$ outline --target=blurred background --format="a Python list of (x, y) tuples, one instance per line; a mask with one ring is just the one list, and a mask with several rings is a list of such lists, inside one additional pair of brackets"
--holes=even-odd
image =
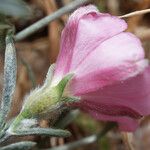
[[(42, 84), (49, 66), (50, 64), (55, 62), (59, 51), (60, 38), (61, 32), (68, 18), (69, 13), (64, 15), (58, 19), (52, 22), (47, 26), (39, 30), (39, 31), (23, 40), (16, 43), (18, 64), (17, 85), (12, 106), (12, 109), (9, 118), (16, 116), (19, 112), (21, 108), (25, 95), (32, 89), (38, 85)], [(134, 150), (150, 150), (150, 126), (147, 126), (150, 122), (149, 116), (141, 121), (141, 126), (134, 134), (128, 133), (121, 133), (116, 129), (110, 132), (105, 136), (103, 138), (92, 144), (79, 148), (79, 150), (127, 150), (125, 149)], [(74, 0), (25, 0), (26, 4), (21, 4), (30, 7), (30, 11), (27, 17), (18, 17), (18, 14), (22, 14), (21, 9), (17, 9), (16, 6), (12, 7), (8, 7), (8, 11), (11, 8), (14, 13), (13, 15), (7, 14), (10, 21), (15, 27), (17, 33), (35, 22), (48, 15), (56, 11), (60, 8)], [(79, 114), (75, 120), (68, 126), (68, 130), (71, 131), (72, 135), (71, 137), (63, 139), (64, 138), (53, 138), (36, 136), (36, 137), (31, 136), (26, 138), (37, 142), (39, 147), (44, 148), (54, 147), (58, 145), (63, 145), (66, 143), (78, 140), (90, 135), (96, 133), (104, 127), (105, 123), (96, 121), (91, 118), (85, 114)], [(138, 10), (150, 8), (150, 0), (93, 0), (88, 2), (95, 4), (101, 12), (104, 12), (119, 16)], [(127, 18), (128, 28), (127, 30), (137, 35), (141, 40), (146, 53), (146, 57), (150, 59), (150, 13), (145, 14)], [(3, 79), (4, 51), (2, 45), (0, 48), (0, 97), (2, 93)], [(49, 123), (45, 120), (41, 121), (41, 127), (47, 127)], [(5, 1), (0, 1), (1, 6), (3, 2)], [(9, 142), (14, 141), (11, 138)], [(16, 140), (21, 140), (21, 137)], [(1, 16), (0, 21), (1, 23)]]

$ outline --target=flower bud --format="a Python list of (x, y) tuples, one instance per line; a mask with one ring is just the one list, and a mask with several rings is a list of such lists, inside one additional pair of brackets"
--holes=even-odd
[(68, 82), (72, 79), (73, 75), (74, 74), (68, 74), (55, 86), (51, 86), (50, 80), (51, 80), (53, 73), (52, 73), (54, 68), (55, 67), (51, 66), (49, 71), (47, 75), (47, 79), (45, 81), (44, 85), (40, 87), (35, 89), (36, 90), (31, 91), (31, 93), (25, 97), (25, 101), (23, 105), (22, 109), (20, 113), (14, 121), (11, 128), (15, 128), (20, 124), (23, 119), (36, 118), (48, 118), (57, 119), (63, 110), (65, 106), (64, 105), (67, 101), (67, 99), (65, 99), (61, 96), (63, 96), (63, 92)]

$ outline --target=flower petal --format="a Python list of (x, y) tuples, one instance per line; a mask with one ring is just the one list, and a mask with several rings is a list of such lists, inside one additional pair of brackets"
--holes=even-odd
[(82, 61), (101, 43), (107, 39), (123, 31), (127, 28), (127, 25), (124, 20), (118, 18), (110, 15), (109, 14), (105, 14), (99, 13), (97, 9), (94, 6), (90, 5), (88, 6), (79, 8), (70, 16), (69, 20), (64, 29), (62, 34), (61, 41), (61, 50), (58, 57), (56, 64), (55, 76), (54, 77), (53, 83), (57, 82), (61, 79), (63, 75), (70, 71), (71, 72), (72, 71), (79, 66)]
[(128, 130), (130, 131), (134, 129), (137, 125), (137, 119), (141, 117), (142, 116), (149, 115), (150, 113), (150, 67), (148, 67), (143, 73), (124, 81), (124, 82), (117, 83), (110, 86), (107, 86), (95, 92), (92, 92), (81, 96), (81, 101), (78, 103), (74, 104), (74, 106), (77, 106), (89, 113), (96, 118), (100, 120), (115, 121), (119, 124), (121, 129), (124, 130)]
[(144, 51), (139, 40), (132, 34), (123, 32), (106, 40), (102, 43), (88, 56), (86, 58), (75, 71), (76, 76), (72, 81), (69, 88), (70, 88), (73, 94), (78, 95), (92, 91), (94, 91), (107, 85), (110, 85), (118, 81), (125, 80), (142, 72), (148, 64), (147, 60), (144, 59)]
[(108, 103), (109, 104), (123, 105), (125, 106), (133, 109), (142, 115), (146, 115), (150, 114), (150, 73), (150, 67), (148, 67), (143, 73), (124, 81), (124, 82), (117, 83), (110, 86), (107, 86), (102, 89), (98, 91), (89, 93), (86, 95), (84, 95), (84, 98), (89, 99), (92, 101)]
[(100, 114), (97, 113), (97, 112), (90, 110), (89, 112), (94, 118), (98, 120), (109, 121), (114, 122), (118, 122), (119, 129), (122, 131), (125, 131), (132, 132), (136, 130), (138, 126), (138, 121), (134, 119), (128, 117), (124, 117), (120, 116), (122, 117), (111, 116)]

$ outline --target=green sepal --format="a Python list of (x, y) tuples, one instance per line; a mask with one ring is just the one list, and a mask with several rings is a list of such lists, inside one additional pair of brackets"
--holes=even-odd
[(73, 75), (75, 74), (71, 73), (67, 75), (58, 83), (58, 85), (54, 87), (54, 89), (57, 93), (58, 99), (60, 101), (63, 94), (65, 88), (68, 83), (73, 77)]

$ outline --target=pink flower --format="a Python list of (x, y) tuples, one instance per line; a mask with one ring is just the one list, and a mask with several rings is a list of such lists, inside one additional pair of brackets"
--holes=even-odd
[(150, 67), (148, 67), (148, 61), (144, 57), (144, 51), (138, 38), (134, 35), (124, 31), (127, 29), (127, 25), (125, 21), (109, 14), (101, 13), (100, 14), (94, 6), (91, 5), (79, 8), (71, 15), (62, 33), (61, 42), (61, 49), (56, 64), (54, 76), (52, 81), (52, 85), (56, 85), (67, 73), (74, 73), (74, 77), (67, 87), (66, 91), (72, 96), (76, 96), (80, 98), (80, 102), (73, 104), (90, 114), (98, 120), (113, 121), (118, 123), (120, 129), (126, 131), (134, 131), (138, 125), (138, 119), (146, 115), (150, 114)]

